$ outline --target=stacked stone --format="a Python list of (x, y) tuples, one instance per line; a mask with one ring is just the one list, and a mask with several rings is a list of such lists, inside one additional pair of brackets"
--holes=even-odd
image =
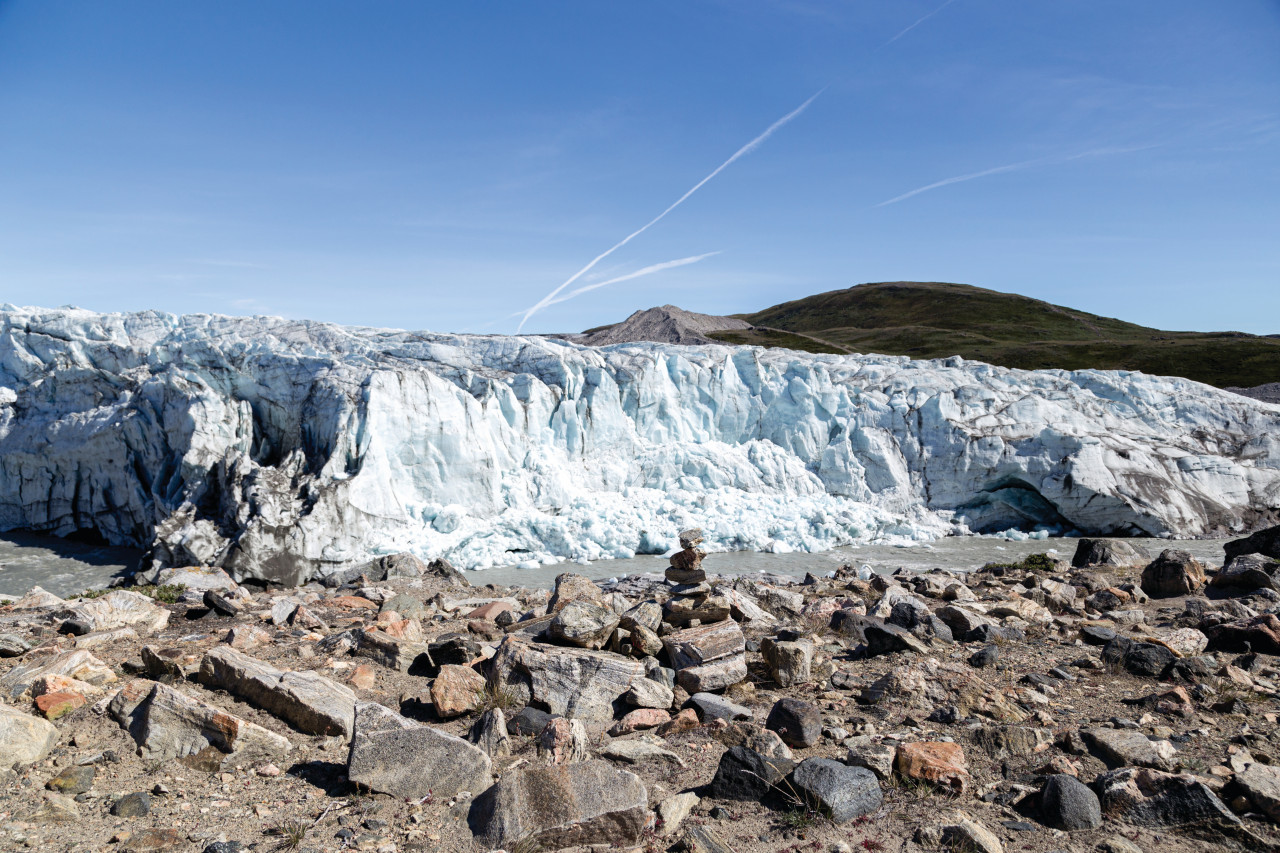
[(670, 565), (664, 574), (671, 586), (668, 590), (671, 597), (665, 604), (663, 617), (664, 621), (678, 627), (718, 622), (730, 618), (729, 602), (722, 596), (712, 595), (712, 589), (701, 566), (706, 553), (697, 547), (704, 539), (702, 529), (694, 528), (680, 532), (679, 537), (682, 550), (672, 555)]

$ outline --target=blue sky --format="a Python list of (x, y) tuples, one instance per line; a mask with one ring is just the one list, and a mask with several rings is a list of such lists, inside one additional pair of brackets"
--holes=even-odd
[(438, 330), (514, 332), (522, 314), (608, 249), (646, 224), (768, 127), (821, 90), (810, 106), (561, 293), (678, 259), (707, 258), (582, 293), (530, 316), (526, 331), (577, 331), (662, 302), (711, 313), (749, 311), (815, 292), (882, 280), (951, 280), (1024, 294), (1161, 328), (1280, 332), (1280, 1), (1082, 0), (1066, 3), (983, 0), (736, 1), (487, 3), (111, 0), (0, 0), (0, 301), (119, 310), (279, 314), (361, 324)]

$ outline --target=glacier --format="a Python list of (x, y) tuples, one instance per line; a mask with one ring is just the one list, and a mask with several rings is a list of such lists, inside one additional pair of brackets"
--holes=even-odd
[(470, 569), (625, 557), (669, 551), (682, 527), (701, 526), (712, 548), (815, 551), (860, 542), (1007, 530), (1184, 537), (1233, 534), (1275, 520), (1280, 502), (1280, 408), (1186, 380), (1124, 372), (1011, 370), (959, 359), (913, 361), (904, 357), (823, 355), (749, 347), (622, 344), (596, 349), (550, 338), (412, 332), (263, 317), (96, 312), (0, 306), (0, 528), (86, 536), (147, 549), (147, 566), (222, 565), (239, 578), (292, 584), (386, 553), (408, 551)]

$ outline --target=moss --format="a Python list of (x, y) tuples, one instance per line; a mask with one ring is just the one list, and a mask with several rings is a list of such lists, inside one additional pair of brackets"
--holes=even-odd
[[(186, 585), (178, 584), (165, 584), (163, 585), (145, 585), (129, 588), (128, 591), (141, 594), (162, 603), (174, 604), (186, 589)], [(86, 599), (93, 599), (101, 597), (114, 590), (111, 589), (93, 589), (85, 591), (74, 597)]]
[(1056, 561), (1046, 553), (1031, 554), (1021, 561), (1010, 563), (1001, 563), (995, 562), (985, 564), (982, 568), (983, 572), (994, 569), (1003, 569), (1007, 571), (1048, 572), (1056, 570)]

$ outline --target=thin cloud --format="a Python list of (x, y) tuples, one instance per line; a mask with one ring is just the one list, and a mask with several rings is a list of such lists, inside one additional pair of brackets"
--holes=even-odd
[(932, 190), (993, 175), (1019, 171), (1039, 166), (1054, 165), (1092, 157), (1109, 156), (1151, 149), (1159, 146), (1153, 144), (1140, 146), (1100, 148), (1065, 156), (1034, 159), (996, 167), (977, 172), (944, 179), (912, 190), (874, 205), (877, 208), (888, 206)]
[(948, 6), (952, 4), (956, 0), (947, 0), (943, 4), (931, 12), (920, 18), (883, 44), (882, 47), (886, 47), (894, 43), (922, 24), (930, 19), (942, 11)]
[(699, 182), (667, 208), (647, 223), (595, 258), (566, 281), (525, 312), (517, 328), (518, 333), (529, 319), (548, 305), (567, 287), (593, 268), (601, 261), (656, 224), (732, 163), (755, 150), (779, 129), (802, 113), (825, 90), (825, 86), (795, 109), (773, 123), (762, 133), (735, 152), (732, 156)]

